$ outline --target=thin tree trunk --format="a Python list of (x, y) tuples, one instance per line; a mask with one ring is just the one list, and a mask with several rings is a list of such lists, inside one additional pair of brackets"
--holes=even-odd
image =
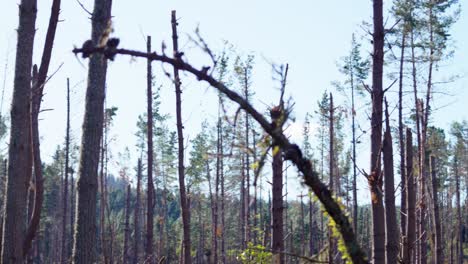
[(305, 256), (305, 248), (306, 244), (305, 239), (305, 220), (303, 197), (302, 193), (301, 192), (300, 201), (300, 212), (301, 219), (300, 217), (301, 231), (300, 237), (301, 239), (300, 254), (303, 256)]
[[(245, 239), (244, 244), (246, 247), (249, 241), (250, 243), (250, 183), (250, 157), (249, 153), (250, 149), (249, 140), (249, 114), (245, 111), (245, 146), (244, 146), (246, 150), (245, 155), (245, 185), (246, 183), (245, 190), (245, 201), (244, 199), (245, 207), (244, 205), (245, 211)], [(244, 69), (244, 95), (247, 102), (249, 102), (248, 83), (248, 71), (247, 66)]]
[(129, 183), (127, 186), (126, 202), (125, 213), (125, 220), (124, 237), (124, 241), (122, 257), (122, 263), (126, 264), (131, 262), (130, 261), (129, 249), (130, 231), (130, 225), (129, 221), (130, 215), (130, 202), (131, 190), (131, 186)]
[(403, 257), (403, 250), (406, 246), (407, 241), (406, 226), (407, 213), (406, 200), (406, 183), (405, 152), (404, 132), (403, 117), (403, 91), (404, 55), (406, 43), (406, 31), (404, 31), (402, 37), (399, 74), (399, 86), (398, 101), (399, 99), (398, 108), (398, 120), (399, 124), (398, 126), (399, 136), (400, 158), (400, 165), (401, 187), (401, 201), (400, 226), (401, 238), (402, 244), (401, 257)]
[(220, 226), (221, 232), (221, 259), (223, 264), (226, 264), (226, 248), (225, 243), (226, 245), (225, 238), (225, 200), (226, 202), (225, 195), (225, 190), (224, 167), (224, 159), (223, 136), (223, 132), (222, 121), (220, 117), (218, 120), (219, 124), (219, 128), (218, 126), (219, 132), (219, 152), (220, 158), (221, 156), (219, 167), (220, 165), (219, 171), (220, 169), (221, 193), (221, 228)]
[(4, 209), (4, 221), (1, 263), (22, 263), (25, 255), (23, 244), (25, 236), (26, 225), (27, 192), (32, 171), (31, 168), (32, 164), (30, 148), (31, 140), (30, 130), (31, 126), (30, 112), (31, 108), (30, 100), (31, 90), (31, 73), (37, 8), (37, 0), (22, 0), (19, 9), (19, 22), (16, 55), (15, 73), (11, 111), (11, 127), (8, 157), (8, 174), (6, 194), (6, 199)]
[[(273, 141), (273, 150), (272, 157), (273, 155), (272, 170), (273, 170), (272, 191), (273, 201), (271, 209), (272, 213), (272, 244), (271, 248), (273, 252), (284, 252), (283, 217), (283, 195), (282, 191), (283, 187), (283, 162), (279, 146)], [(269, 111), (272, 119), (272, 126), (279, 129), (283, 129), (277, 125), (281, 126), (279, 118), (283, 115), (282, 104)], [(273, 263), (277, 264), (281, 264), (285, 263), (284, 254), (278, 253), (273, 253)]]
[[(330, 97), (329, 120), (329, 188), (332, 194), (335, 193), (336, 196), (338, 194), (335, 192), (334, 179), (334, 154), (335, 156), (334, 149), (334, 110), (333, 97), (330, 92)], [(335, 241), (333, 237), (333, 233), (331, 224), (328, 229), (328, 260), (330, 264), (334, 263), (335, 249)]]
[(388, 105), (385, 100), (386, 107), (385, 111), (386, 129), (384, 136), (383, 147), (384, 177), (385, 176), (384, 184), (385, 202), (385, 214), (386, 240), (385, 238), (386, 246), (386, 263), (390, 264), (394, 263), (396, 264), (398, 259), (398, 249), (399, 241), (397, 219), (396, 215), (394, 182), (393, 155), (393, 151), (391, 131), (388, 110)]
[[(96, 249), (96, 212), (97, 174), (99, 159), (99, 148), (95, 148), (100, 144), (103, 132), (105, 88), (107, 65), (107, 60), (103, 54), (92, 54), (89, 61), (88, 74), (88, 85), (86, 95), (86, 102), (83, 126), (83, 131), (80, 162), (79, 169), (79, 177), (77, 181), (77, 217), (75, 225), (75, 233), (73, 255), (73, 263), (78, 264), (85, 264), (97, 262)], [(95, 45), (104, 40), (102, 38), (109, 29), (111, 16), (111, 0), (95, 0), (95, 4), (92, 19), (92, 40)]]
[(457, 228), (454, 230), (457, 230), (457, 235), (455, 235), (456, 239), (456, 255), (455, 259), (457, 260), (456, 264), (462, 264), (463, 262), (464, 255), (463, 250), (463, 230), (461, 208), (460, 182), (459, 167), (457, 154), (455, 154), (454, 166), (455, 168), (454, 172), (455, 180), (456, 205), (457, 223)]
[[(309, 256), (311, 256), (315, 253), (314, 250), (314, 242), (315, 244), (314, 237), (314, 233), (315, 231), (313, 227), (313, 204), (311, 196), (309, 199)], [(357, 217), (356, 220), (357, 222)]]
[(435, 227), (435, 236), (434, 247), (436, 250), (434, 256), (434, 264), (441, 264), (444, 262), (443, 251), (443, 242), (441, 238), (442, 233), (441, 232), (441, 225), (439, 213), (438, 189), (438, 182), (436, 176), (436, 168), (435, 157), (431, 155), (430, 159), (430, 163), (431, 177), (432, 185), (433, 209), (432, 207), (433, 212), (432, 216), (434, 216), (432, 220)]
[(140, 234), (140, 203), (141, 189), (142, 167), (142, 163), (141, 159), (138, 159), (137, 174), (137, 178), (136, 197), (134, 213), (134, 235), (133, 256), (133, 264), (137, 264), (139, 262)]
[(68, 247), (67, 242), (68, 238), (67, 227), (68, 195), (68, 185), (69, 163), (69, 159), (70, 131), (70, 93), (69, 78), (67, 78), (67, 120), (66, 135), (65, 158), (65, 176), (64, 183), (63, 198), (62, 233), (62, 254), (61, 252), (62, 259), (61, 263), (66, 263), (68, 260), (68, 253), (67, 251)]
[(412, 263), (414, 257), (416, 246), (415, 248), (416, 238), (416, 211), (415, 213), (416, 199), (415, 180), (413, 170), (413, 150), (412, 135), (411, 131), (408, 127), (406, 130), (406, 184), (407, 182), (406, 195), (407, 199), (406, 202), (407, 212), (406, 231), (407, 237), (404, 249), (403, 250), (403, 263), (408, 264)]
[[(148, 59), (147, 62), (147, 215), (146, 238), (146, 246), (145, 257), (146, 261), (151, 264), (155, 262), (155, 259), (153, 247), (153, 230), (154, 222), (153, 224), (154, 214), (154, 194), (153, 171), (153, 117), (152, 100), (153, 96), (152, 89), (152, 73), (151, 60)], [(150, 53), (151, 51), (151, 36), (147, 36), (147, 52)]]
[(99, 230), (101, 245), (101, 251), (99, 255), (102, 255), (103, 259), (102, 260), (105, 264), (109, 264), (109, 255), (107, 242), (105, 220), (105, 213), (106, 199), (104, 173), (105, 155), (106, 141), (105, 139), (107, 130), (106, 129), (106, 114), (104, 111), (104, 135), (101, 141), (100, 163), (99, 182), (99, 192), (100, 196), (99, 217), (100, 221)]
[[(183, 243), (184, 253), (183, 264), (191, 264), (191, 250), (190, 227), (189, 205), (186, 193), (185, 184), (184, 150), (182, 117), (181, 106), (181, 82), (179, 76), (179, 69), (174, 65), (174, 79), (176, 94), (176, 115), (177, 123), (178, 145), (178, 166), (180, 198), (183, 227)], [(173, 10), (171, 16), (173, 46), (173, 54), (175, 58), (180, 58), (178, 50), (178, 44), (176, 12), (177, 11)]]
[(383, 201), (382, 193), (381, 193), (383, 181), (380, 158), (382, 139), (382, 113), (383, 91), (383, 69), (384, 55), (383, 51), (384, 41), (383, 12), (383, 0), (373, 0), (373, 25), (374, 29), (373, 36), (372, 91), (371, 137), (370, 174), (368, 180), (371, 195), (373, 243), (372, 254), (372, 259), (373, 263), (385, 263), (385, 225)]

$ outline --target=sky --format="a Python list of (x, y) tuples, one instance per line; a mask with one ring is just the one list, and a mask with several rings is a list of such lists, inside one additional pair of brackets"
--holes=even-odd
[[(288, 84), (286, 94), (293, 99), (295, 120), (288, 132), (294, 141), (301, 143), (302, 124), (306, 112), (313, 113), (324, 90), (336, 92), (330, 82), (344, 79), (337, 69), (337, 62), (349, 51), (351, 36), (355, 32), (364, 47), (363, 53), (369, 53), (369, 37), (361, 27), (363, 21), (370, 22), (372, 17), (372, 0), (291, 1), (269, 0), (223, 0), (169, 0), (138, 1), (113, 1), (113, 36), (120, 38), (120, 47), (142, 50), (146, 49), (146, 35), (151, 35), (153, 48), (159, 52), (163, 40), (170, 47), (171, 35), (170, 18), (171, 10), (177, 10), (180, 49), (184, 51), (189, 62), (199, 67), (209, 64), (209, 59), (189, 40), (197, 27), (212, 50), (220, 52), (228, 41), (241, 55), (255, 54), (254, 77), (252, 87), (255, 93), (254, 105), (263, 110), (277, 102), (279, 97), (278, 82), (273, 79), (271, 64), (289, 64)], [(91, 30), (89, 16), (76, 0), (62, 1), (61, 14), (49, 73), (56, 72), (46, 86), (42, 108), (50, 110), (40, 114), (41, 149), (44, 160), (49, 161), (57, 145), (64, 141), (66, 104), (66, 78), (70, 78), (72, 90), (71, 109), (73, 137), (79, 142), (83, 115), (86, 85), (87, 61), (75, 56), (71, 51), (75, 46), (79, 47), (90, 35)], [(112, 146), (115, 156), (126, 147), (133, 148), (136, 143), (136, 121), (139, 114), (145, 113), (146, 91), (146, 61), (125, 57), (118, 57), (108, 66), (107, 97), (106, 105), (119, 107), (111, 133), (115, 139)], [(439, 88), (445, 93), (435, 94), (433, 123), (447, 129), (451, 121), (467, 119), (468, 83), (468, 37), (465, 31), (468, 24), (468, 16), (464, 11), (468, 0), (461, 0), (462, 12), (460, 18), (451, 31), (455, 50), (454, 58), (443, 63), (436, 75), (436, 79), (443, 80), (453, 75), (461, 76), (455, 81)], [(0, 5), (0, 71), (4, 93), (1, 110), (2, 115), (9, 115), (9, 107), (12, 93), (18, 7), (19, 1), (3, 1)], [(216, 95), (215, 90), (183, 73), (183, 116), (186, 138), (192, 139), (200, 129), (203, 120), (213, 120), (216, 113)], [(175, 116), (175, 102), (174, 89), (169, 80), (164, 76), (161, 64), (153, 63), (156, 83), (161, 84), (161, 112)], [(39, 63), (52, 0), (39, 0), (38, 15), (34, 54), (34, 63)], [(363, 143), (358, 149), (358, 164), (364, 168), (368, 167), (368, 137), (363, 137)], [(367, 129), (366, 110), (369, 101), (363, 98), (358, 101), (358, 111), (363, 129)], [(365, 178), (360, 176), (359, 194), (363, 201), (369, 201)], [(289, 190), (293, 196), (304, 190), (295, 177), (290, 183)], [(93, 0), (80, 1), (86, 9), (92, 11)], [(346, 104), (346, 97), (336, 93), (338, 103)], [(168, 124), (175, 129), (175, 118)], [(392, 81), (387, 79), (384, 84), (389, 85)], [(384, 1), (386, 9), (390, 1)], [(395, 102), (390, 102), (391, 107), (395, 107)], [(137, 155), (132, 154), (132, 163)], [(312, 122), (312, 129), (317, 126)]]

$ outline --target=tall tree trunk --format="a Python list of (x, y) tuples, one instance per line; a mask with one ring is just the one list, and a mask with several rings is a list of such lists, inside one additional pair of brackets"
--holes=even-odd
[(303, 196), (301, 192), (300, 201), (300, 216), (301, 216), (300, 220), (301, 230), (300, 239), (301, 237), (300, 254), (303, 256), (305, 256), (305, 249), (306, 245), (305, 238), (305, 216), (304, 209)]
[(130, 225), (129, 221), (130, 215), (130, 202), (131, 190), (131, 186), (129, 183), (127, 186), (126, 202), (125, 211), (125, 217), (124, 238), (124, 242), (122, 256), (122, 264), (126, 264), (130, 263), (129, 246), (130, 234)]
[[(189, 205), (186, 193), (185, 182), (184, 152), (183, 131), (181, 104), (181, 82), (179, 76), (179, 69), (174, 65), (174, 79), (176, 95), (176, 115), (177, 123), (178, 145), (178, 166), (180, 198), (181, 208), (182, 212), (183, 232), (184, 264), (191, 264), (191, 250), (190, 227)], [(174, 58), (181, 59), (178, 50), (178, 44), (176, 12), (177, 11), (173, 10), (171, 16), (173, 46), (173, 52)]]
[(221, 199), (220, 203), (221, 209), (221, 228), (220, 226), (221, 232), (221, 259), (223, 264), (226, 264), (226, 258), (225, 225), (225, 190), (224, 167), (224, 162), (223, 131), (222, 120), (219, 116), (218, 120), (219, 126), (218, 124), (219, 134), (219, 156), (221, 157), (219, 166), (221, 194)]
[(69, 157), (70, 135), (70, 93), (69, 78), (67, 78), (67, 125), (66, 129), (65, 164), (65, 176), (64, 183), (63, 198), (62, 233), (62, 252), (61, 254), (62, 258), (61, 262), (65, 264), (68, 260), (68, 253), (67, 251), (68, 247), (67, 243), (68, 237), (67, 227), (68, 195), (68, 185), (69, 163)]
[(427, 215), (426, 204), (427, 200), (426, 193), (427, 188), (426, 183), (427, 174), (426, 157), (426, 121), (424, 115), (424, 104), (422, 98), (419, 102), (419, 106), (416, 110), (420, 112), (419, 113), (421, 125), (421, 131), (420, 136), (421, 138), (419, 148), (420, 163), (419, 166), (419, 201), (418, 220), (419, 218), (418, 227), (418, 231), (420, 235), (418, 241), (418, 259), (420, 264), (425, 264), (427, 261), (427, 251), (426, 246), (427, 242), (426, 221), (426, 213)]
[(142, 167), (142, 163), (141, 159), (142, 158), (138, 159), (137, 172), (137, 178), (136, 197), (134, 213), (134, 235), (133, 256), (133, 264), (137, 264), (139, 261), (140, 238), (140, 213), (141, 189)]
[(462, 264), (464, 260), (463, 261), (464, 256), (463, 247), (463, 230), (461, 208), (461, 199), (460, 186), (459, 163), (457, 154), (455, 154), (454, 165), (455, 169), (454, 170), (455, 182), (456, 204), (456, 208), (457, 228), (454, 230), (457, 230), (457, 234), (455, 235), (456, 239), (456, 255), (455, 259), (457, 260), (456, 264)]
[(383, 51), (384, 41), (383, 12), (383, 0), (373, 0), (373, 25), (374, 29), (373, 36), (372, 91), (371, 137), (370, 174), (368, 180), (371, 195), (373, 243), (372, 254), (372, 261), (375, 263), (385, 263), (385, 227), (384, 212), (382, 192), (383, 177), (382, 177), (380, 157), (382, 140), (382, 113), (383, 91), (383, 69), (384, 55)]
[(405, 247), (407, 239), (406, 228), (407, 211), (406, 202), (406, 183), (405, 152), (404, 130), (403, 119), (403, 87), (404, 59), (404, 55), (406, 43), (406, 32), (404, 29), (402, 36), (401, 51), (400, 60), (399, 77), (398, 108), (398, 125), (399, 137), (400, 159), (401, 192), (400, 225), (401, 238), (402, 244), (401, 257), (403, 257), (403, 250)]
[(397, 221), (396, 213), (395, 200), (393, 157), (393, 151), (391, 131), (388, 110), (388, 105), (385, 100), (386, 107), (385, 112), (386, 128), (384, 136), (383, 147), (384, 177), (385, 176), (384, 184), (385, 204), (385, 216), (386, 238), (385, 240), (386, 244), (386, 263), (390, 264), (394, 263), (396, 264), (398, 259), (398, 251), (399, 241)]
[(54, 40), (59, 17), (60, 5), (60, 0), (54, 0), (52, 4), (50, 17), (40, 66), (36, 81), (32, 89), (31, 102), (31, 136), (33, 160), (35, 189), (34, 198), (34, 206), (23, 246), (24, 254), (27, 254), (31, 247), (32, 242), (36, 235), (39, 226), (43, 200), (43, 182), (42, 163), (40, 153), (40, 142), (38, 117), (42, 100), (44, 86), (45, 84), (49, 67)]
[(444, 262), (443, 251), (443, 242), (441, 238), (442, 233), (441, 232), (441, 225), (439, 213), (438, 189), (438, 183), (436, 175), (436, 168), (435, 157), (431, 155), (430, 160), (431, 179), (432, 183), (432, 199), (433, 197), (432, 206), (433, 206), (432, 210), (433, 212), (432, 217), (433, 217), (432, 221), (435, 227), (435, 234), (434, 249), (435, 247), (434, 261), (433, 263), (437, 264), (441, 264)]
[[(314, 211), (312, 199), (310, 195), (312, 194), (309, 194), (309, 256), (311, 256), (315, 253), (314, 250), (314, 243), (315, 245), (314, 236), (314, 232), (316, 232), (313, 227), (314, 222), (313, 221), (313, 213)], [(357, 222), (357, 219), (356, 220)]]
[(407, 199), (406, 202), (407, 212), (406, 231), (407, 237), (405, 245), (404, 243), (403, 256), (403, 263), (408, 264), (412, 263), (416, 249), (415, 245), (416, 241), (416, 200), (415, 179), (413, 171), (413, 150), (412, 135), (411, 131), (408, 127), (406, 130), (406, 185), (407, 183), (406, 194)]
[[(155, 262), (155, 259), (153, 247), (153, 230), (154, 222), (153, 224), (154, 214), (154, 204), (155, 206), (153, 175), (153, 117), (152, 100), (153, 96), (152, 89), (152, 73), (151, 60), (148, 59), (147, 62), (147, 215), (146, 238), (146, 255), (145, 260), (151, 264)], [(147, 36), (147, 52), (151, 54), (151, 36)]]
[[(356, 152), (356, 136), (355, 117), (356, 113), (355, 106), (355, 94), (354, 89), (355, 91), (354, 85), (353, 70), (351, 70), (351, 93), (352, 115), (352, 138), (353, 170), (353, 180), (352, 184), (353, 200), (353, 225), (354, 231), (357, 235), (358, 212), (357, 193), (357, 175)], [(354, 39), (354, 34), (353, 37)]]
[[(273, 263), (278, 264), (284, 264), (284, 254), (278, 253), (277, 252), (284, 252), (283, 218), (283, 206), (284, 208), (283, 199), (283, 162), (279, 145), (273, 141), (272, 156), (273, 156), (272, 167), (273, 172), (272, 187), (272, 192), (273, 200), (271, 209), (272, 213), (272, 244), (271, 248), (273, 252)], [(280, 119), (283, 115), (282, 105), (270, 109), (270, 115), (272, 119), (272, 126), (278, 129), (282, 129)]]
[(104, 135), (101, 141), (100, 163), (99, 182), (100, 205), (99, 208), (99, 220), (100, 218), (99, 227), (99, 231), (101, 246), (101, 251), (98, 253), (103, 257), (102, 261), (106, 264), (110, 263), (109, 262), (108, 242), (106, 234), (105, 216), (106, 198), (107, 198), (105, 188), (106, 183), (105, 182), (104, 168), (105, 166), (106, 138), (107, 129), (106, 128), (106, 114), (104, 111), (104, 124), (103, 131)]
[[(244, 205), (245, 211), (245, 239), (244, 244), (246, 247), (249, 241), (250, 243), (250, 183), (250, 157), (249, 153), (250, 149), (249, 140), (249, 113), (245, 112), (245, 146), (246, 151), (245, 152), (245, 185), (246, 183), (245, 190), (245, 201), (244, 199), (245, 207)], [(248, 103), (249, 101), (249, 94), (248, 89), (249, 85), (248, 80), (249, 80), (248, 69), (248, 65), (244, 69), (244, 95)]]
[(70, 242), (68, 245), (68, 252), (72, 253), (73, 241), (73, 224), (75, 220), (75, 182), (73, 176), (74, 172), (73, 168), (70, 168), (70, 186), (71, 184), (70, 191), (70, 217), (70, 227), (69, 238)]
[(37, 0), (22, 0), (19, 9), (19, 22), (16, 52), (15, 74), (11, 110), (11, 127), (8, 157), (8, 174), (6, 195), (6, 199), (4, 209), (4, 221), (1, 263), (23, 263), (24, 253), (23, 243), (25, 238), (26, 224), (27, 192), (32, 171), (31, 168), (32, 164), (30, 147), (31, 141), (31, 123), (30, 114), (31, 106), (30, 102), (31, 88), (31, 72), (37, 8)]
[[(339, 195), (335, 192), (334, 173), (334, 155), (335, 157), (334, 148), (334, 110), (333, 97), (330, 92), (330, 97), (329, 120), (329, 188), (332, 194)], [(328, 231), (328, 259), (329, 263), (334, 263), (335, 249), (335, 240), (333, 237), (333, 230), (330, 224)]]
[[(88, 74), (88, 85), (86, 95), (86, 102), (83, 126), (81, 151), (79, 169), (79, 177), (77, 181), (77, 217), (75, 225), (75, 233), (73, 253), (73, 263), (78, 264), (93, 263), (97, 261), (96, 254), (96, 212), (97, 174), (99, 159), (99, 148), (95, 148), (100, 144), (103, 132), (105, 88), (107, 65), (107, 60), (103, 54), (92, 54), (89, 61)], [(92, 19), (92, 41), (95, 45), (106, 40), (101, 38), (103, 38), (110, 29), (111, 9), (112, 0), (95, 0), (95, 4)]]

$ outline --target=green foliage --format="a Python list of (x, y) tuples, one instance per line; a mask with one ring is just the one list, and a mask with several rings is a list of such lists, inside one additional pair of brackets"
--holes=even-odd
[(271, 263), (272, 261), (272, 253), (270, 252), (265, 251), (265, 247), (264, 247), (260, 245), (253, 245), (255, 244), (249, 242), (246, 249), (239, 254), (238, 259), (239, 260), (244, 264), (264, 264)]

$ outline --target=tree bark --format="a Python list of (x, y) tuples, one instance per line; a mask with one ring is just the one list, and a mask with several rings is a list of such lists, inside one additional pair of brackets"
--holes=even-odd
[(65, 176), (64, 183), (63, 198), (62, 233), (62, 252), (61, 254), (62, 258), (61, 263), (66, 263), (68, 259), (68, 252), (67, 254), (68, 247), (67, 242), (68, 238), (67, 227), (67, 222), (68, 200), (68, 185), (69, 163), (69, 157), (70, 135), (70, 91), (69, 80), (67, 77), (67, 125), (66, 129), (65, 164)]
[(30, 102), (31, 88), (31, 73), (37, 9), (37, 0), (22, 0), (19, 6), (19, 22), (16, 52), (15, 74), (11, 110), (11, 126), (8, 156), (8, 174), (6, 194), (6, 199), (4, 209), (4, 224), (3, 228), (1, 262), (4, 263), (23, 263), (25, 253), (23, 245), (26, 229), (26, 224), (27, 192), (32, 171), (31, 148), (31, 123), (30, 114), (31, 106)]
[(416, 204), (415, 181), (413, 170), (413, 150), (412, 135), (411, 131), (408, 127), (406, 130), (406, 171), (406, 184), (407, 182), (406, 195), (407, 199), (406, 202), (407, 212), (406, 231), (407, 237), (403, 253), (403, 263), (408, 264), (412, 263), (414, 257), (416, 246), (415, 248), (416, 238), (416, 215), (415, 208)]
[(130, 263), (129, 245), (130, 235), (130, 225), (129, 221), (130, 215), (130, 202), (131, 190), (131, 186), (129, 183), (127, 186), (126, 202), (125, 211), (125, 218), (124, 237), (124, 241), (122, 259), (122, 263), (125, 264)]
[(373, 24), (374, 29), (373, 36), (372, 91), (371, 137), (370, 174), (368, 180), (371, 195), (373, 243), (372, 254), (372, 259), (373, 263), (385, 263), (385, 224), (382, 191), (382, 177), (380, 157), (382, 140), (382, 124), (383, 80), (383, 70), (384, 54), (383, 50), (384, 42), (383, 11), (383, 0), (373, 0)]
[[(178, 145), (178, 166), (180, 198), (182, 214), (183, 232), (184, 264), (191, 264), (191, 249), (190, 226), (190, 221), (189, 208), (185, 185), (184, 149), (182, 116), (181, 105), (181, 82), (179, 76), (179, 70), (177, 66), (174, 66), (174, 80), (176, 96), (176, 115), (177, 123)], [(174, 57), (180, 59), (180, 56), (178, 50), (178, 44), (176, 12), (174, 9), (171, 15), (173, 50)]]
[(137, 264), (139, 260), (140, 238), (140, 211), (141, 189), (142, 167), (142, 163), (141, 159), (138, 159), (137, 172), (137, 178), (136, 197), (134, 213), (134, 235), (133, 256), (133, 264)]
[(386, 246), (386, 263), (390, 264), (394, 263), (396, 264), (398, 259), (398, 249), (399, 241), (397, 221), (396, 213), (395, 200), (393, 157), (393, 151), (391, 131), (388, 110), (388, 103), (385, 101), (386, 106), (385, 115), (386, 130), (384, 135), (383, 148), (384, 175), (385, 177), (384, 183), (385, 203), (385, 214), (386, 240), (385, 238)]
[(439, 212), (438, 189), (438, 183), (436, 175), (436, 168), (435, 157), (431, 155), (430, 160), (431, 179), (432, 183), (432, 199), (433, 197), (432, 206), (433, 206), (432, 210), (433, 212), (432, 217), (433, 217), (432, 221), (435, 227), (435, 234), (434, 249), (435, 247), (434, 262), (436, 264), (441, 264), (444, 262), (443, 251), (443, 246), (444, 244), (441, 238), (442, 236), (441, 229), (441, 225)]
[[(155, 262), (155, 258), (154, 254), (153, 245), (154, 208), (155, 204), (154, 199), (153, 166), (153, 117), (152, 100), (153, 96), (152, 87), (152, 73), (151, 60), (148, 59), (147, 62), (147, 215), (146, 238), (146, 255), (145, 259), (151, 264)], [(151, 36), (147, 36), (147, 52), (151, 54)]]
[[(272, 230), (272, 244), (271, 248), (273, 252), (273, 263), (277, 264), (281, 264), (285, 263), (284, 254), (278, 253), (279, 252), (284, 252), (283, 216), (283, 191), (282, 193), (283, 185), (283, 162), (279, 145), (273, 139), (272, 157), (273, 155), (272, 168), (273, 172), (272, 183), (272, 218), (271, 222)], [(285, 116), (281, 105), (270, 110), (270, 115), (272, 119), (272, 126), (276, 129), (282, 130), (280, 119)]]
[(404, 128), (403, 121), (403, 88), (404, 58), (404, 54), (406, 43), (406, 31), (404, 31), (402, 37), (399, 74), (399, 84), (398, 101), (399, 99), (398, 108), (398, 120), (399, 124), (398, 126), (399, 136), (400, 158), (400, 165), (401, 187), (401, 203), (400, 224), (401, 240), (403, 245), (401, 252), (401, 257), (403, 257), (403, 250), (405, 247), (407, 234), (406, 233), (406, 221), (407, 217), (406, 196), (406, 183), (405, 152)]
[[(334, 160), (334, 154), (335, 156), (334, 149), (334, 110), (333, 97), (331, 92), (330, 94), (330, 98), (329, 119), (329, 188), (333, 196), (333, 194), (337, 195), (336, 189), (334, 185), (334, 165), (335, 167)], [(336, 245), (333, 236), (333, 231), (331, 225), (329, 225), (328, 232), (328, 260), (329, 264), (334, 263), (335, 249)]]
[(43, 182), (42, 163), (40, 153), (40, 142), (38, 118), (39, 113), (42, 100), (44, 86), (46, 81), (55, 35), (59, 17), (60, 5), (60, 0), (54, 0), (52, 4), (50, 17), (40, 66), (36, 81), (32, 89), (31, 102), (31, 136), (33, 160), (35, 189), (34, 196), (34, 205), (31, 218), (26, 235), (25, 241), (23, 242), (24, 254), (27, 254), (31, 247), (32, 242), (36, 235), (39, 226), (43, 200)]
[[(83, 125), (82, 140), (79, 169), (79, 177), (77, 181), (77, 211), (75, 227), (75, 233), (73, 253), (73, 263), (78, 264), (82, 264), (93, 263), (97, 261), (96, 250), (96, 212), (97, 174), (99, 159), (99, 148), (95, 147), (100, 145), (103, 131), (105, 87), (107, 66), (107, 60), (103, 54), (92, 54), (89, 61), (88, 76), (88, 85), (86, 93), (85, 111)], [(95, 45), (104, 41), (103, 37), (109, 29), (111, 16), (111, 0), (95, 0), (95, 4), (92, 19), (92, 40)]]

